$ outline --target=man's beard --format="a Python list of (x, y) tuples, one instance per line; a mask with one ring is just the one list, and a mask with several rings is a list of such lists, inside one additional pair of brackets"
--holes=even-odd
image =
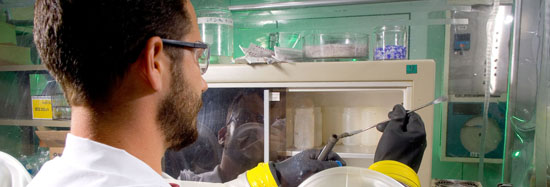
[(187, 86), (186, 82), (183, 78), (181, 66), (176, 65), (172, 67), (172, 78), (171, 89), (167, 96), (161, 101), (157, 115), (157, 118), (160, 123), (160, 128), (165, 137), (165, 142), (168, 148), (168, 149), (177, 151), (193, 143), (197, 138), (198, 134), (196, 126), (196, 121), (198, 113), (203, 104), (200, 96), (193, 93)]

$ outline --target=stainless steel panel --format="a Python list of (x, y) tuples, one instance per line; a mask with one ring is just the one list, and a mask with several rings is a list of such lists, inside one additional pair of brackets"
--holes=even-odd
[[(499, 10), (505, 13), (496, 17), (503, 22), (502, 27), (494, 29), (499, 34), (493, 36), (498, 38), (500, 44), (493, 49), (493, 53), (498, 53), (498, 61), (493, 68), (490, 75), (485, 73), (486, 62), (487, 33), (487, 24), (489, 15), (491, 10), (491, 6), (479, 5), (481, 6), (473, 6), (471, 11), (466, 12), (462, 11), (453, 11), (452, 19), (468, 19), (468, 25), (451, 25), (451, 43), (449, 65), (449, 94), (460, 96), (483, 96), (485, 91), (484, 85), (485, 76), (490, 76), (494, 81), (490, 81), (492, 89), (491, 95), (495, 96), (499, 96), (506, 93), (507, 87), (507, 80), (509, 57), (509, 46), (512, 15), (512, 7), (504, 4)], [(465, 34), (470, 33), (470, 49), (462, 51), (454, 51), (454, 34)]]

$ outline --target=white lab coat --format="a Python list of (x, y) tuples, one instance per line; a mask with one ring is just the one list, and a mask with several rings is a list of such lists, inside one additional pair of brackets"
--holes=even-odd
[(206, 186), (240, 186), (249, 187), (245, 174), (241, 174), (236, 180), (222, 184), (181, 181), (176, 180), (165, 174), (161, 176), (145, 163), (122, 149), (115, 148), (104, 144), (87, 139), (75, 136), (69, 133), (66, 140), (65, 148), (61, 157), (58, 157), (46, 163), (31, 182), (28, 187), (49, 187), (76, 186), (83, 187), (92, 186), (96, 187), (109, 186), (124, 186), (143, 187), (148, 186), (171, 187), (170, 183), (178, 184), (182, 187), (193, 186), (201, 187)]
[(211, 171), (198, 174), (197, 174), (191, 171), (186, 169), (186, 170), (181, 171), (177, 179), (179, 180), (192, 181), (203, 181), (215, 183), (221, 183), (222, 181), (220, 174), (219, 164)]
[(16, 159), (10, 155), (0, 151), (0, 187), (25, 187), (31, 180), (31, 176), (21, 163)]
[(206, 182), (188, 181), (183, 181), (174, 179), (168, 175), (164, 173), (163, 172), (163, 177), (170, 183), (177, 184), (181, 187), (248, 187), (250, 186), (248, 182), (246, 177), (246, 173), (241, 174), (235, 179), (231, 181), (224, 183), (210, 183)]

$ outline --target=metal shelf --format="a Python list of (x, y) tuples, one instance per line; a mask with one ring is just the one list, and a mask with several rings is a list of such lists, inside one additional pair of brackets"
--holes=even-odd
[[(374, 154), (376, 147), (371, 147), (356, 145), (336, 145), (333, 149), (333, 151), (337, 153), (340, 157), (345, 158), (349, 158), (368, 159), (374, 159)], [(299, 153), (304, 150), (294, 149), (296, 148), (281, 152), (281, 155), (288, 156), (293, 156)], [(322, 149), (322, 147), (316, 147), (316, 149)]]
[(70, 127), (70, 120), (20, 120), (4, 119), (0, 119), (0, 125), (5, 126), (37, 126), (56, 127)]
[(229, 10), (235, 11), (246, 10), (272, 9), (292, 8), (303, 7), (327, 6), (342, 5), (360, 4), (371, 3), (386, 3), (393, 2), (414, 1), (418, 0), (308, 0), (310, 1), (287, 2), (267, 3), (251, 4), (241, 5), (229, 6)]
[(23, 71), (40, 71), (42, 70), (47, 71), (46, 67), (43, 65), (0, 65), (0, 72), (4, 72)]
[[(462, 96), (458, 97), (455, 95), (450, 95), (449, 100), (451, 102), (457, 102), (461, 103), (468, 102), (484, 102), (484, 96), (468, 96), (464, 97)], [(489, 98), (489, 102), (506, 102), (507, 99), (506, 94), (502, 94), (501, 96), (492, 96)]]

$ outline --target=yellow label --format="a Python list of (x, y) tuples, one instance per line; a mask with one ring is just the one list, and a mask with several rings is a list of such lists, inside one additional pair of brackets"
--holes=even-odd
[(47, 96), (33, 96), (32, 99), (32, 103), (33, 119), (52, 119), (52, 110), (51, 97)]

